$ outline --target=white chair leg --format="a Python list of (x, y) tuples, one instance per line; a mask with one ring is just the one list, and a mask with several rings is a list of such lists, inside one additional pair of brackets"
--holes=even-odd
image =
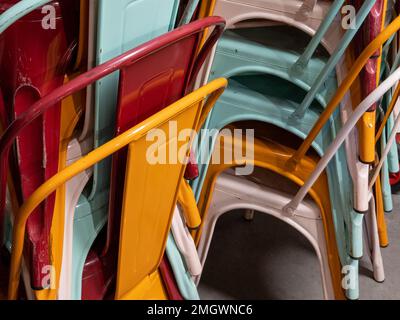
[(383, 262), (379, 240), (378, 228), (376, 214), (375, 205), (375, 201), (373, 197), (371, 199), (371, 204), (369, 212), (367, 213), (368, 217), (366, 217), (370, 222), (370, 226), (371, 228), (369, 233), (371, 241), (371, 253), (373, 268), (373, 272), (375, 281), (380, 282), (384, 282), (385, 276)]

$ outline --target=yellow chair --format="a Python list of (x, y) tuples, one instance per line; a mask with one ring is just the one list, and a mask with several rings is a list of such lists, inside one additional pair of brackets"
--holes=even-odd
[[(68, 147), (74, 136), (76, 127), (85, 109), (86, 98), (84, 93), (84, 89), (62, 100), (60, 135), (59, 158), (58, 171), (63, 170), (67, 164), (67, 157)], [(60, 278), (60, 271), (62, 263), (63, 238), (65, 225), (64, 218), (66, 195), (65, 185), (61, 185), (56, 191), (54, 212), (58, 212), (58, 214), (53, 216), (52, 227), (50, 231), (50, 235), (52, 242), (51, 254), (56, 271), (55, 277), (57, 280), (57, 285)], [(73, 69), (73, 74), (65, 77), (65, 84), (86, 70), (87, 60), (88, 34), (88, 15), (89, 5), (88, 0), (80, 0), (80, 21), (79, 36), (76, 60)], [(43, 293), (48, 294), (47, 299), (56, 299), (55, 291), (46, 291)], [(42, 293), (36, 292), (39, 296)], [(18, 213), (18, 210), (13, 211)]]
[[(212, 16), (215, 8), (216, 0), (201, 0), (201, 2), (199, 8), (198, 19), (200, 19), (205, 17)], [(202, 46), (205, 42), (207, 38), (208, 34), (208, 32), (205, 32), (202, 37), (199, 48), (203, 47)]]
[[(151, 165), (146, 156), (155, 143), (147, 140), (147, 134), (154, 129), (159, 129), (165, 133), (167, 139), (160, 144), (161, 150), (168, 150), (170, 145), (174, 144), (182, 155), (187, 155), (190, 148), (190, 137), (183, 138), (177, 135), (185, 130), (198, 128), (206, 118), (214, 103), (222, 93), (227, 84), (226, 79), (218, 79), (187, 96), (88, 154), (88, 155), (67, 167), (45, 183), (29, 197), (20, 209), (14, 220), (11, 266), (8, 299), (16, 299), (20, 278), (26, 222), (33, 210), (53, 192), (69, 180), (122, 148), (129, 146), (125, 184), (118, 261), (116, 299), (160, 299), (166, 297), (158, 271), (158, 267), (162, 258), (171, 221), (185, 167), (184, 162), (170, 163), (168, 155), (166, 164)], [(170, 128), (175, 122), (177, 128)], [(142, 188), (135, 188), (138, 184)], [(60, 213), (56, 212), (55, 217)]]
[(216, 2), (216, 0), (201, 0), (199, 12), (198, 17), (199, 19), (202, 18), (210, 16), (213, 14)]

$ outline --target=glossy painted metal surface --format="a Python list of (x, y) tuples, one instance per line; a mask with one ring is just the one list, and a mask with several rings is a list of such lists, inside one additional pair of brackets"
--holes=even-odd
[(0, 5), (4, 8), (9, 9), (0, 16), (0, 34), (16, 21), (21, 18), (33, 11), (39, 7), (48, 3), (53, 0), (21, 0), (23, 1), (15, 0), (6, 0)]
[[(355, 108), (354, 112), (345, 124), (333, 142), (319, 162), (315, 170), (291, 202), (291, 203), (287, 205), (287, 212), (295, 212), (297, 205), (303, 200), (307, 193), (307, 192), (319, 176), (325, 169), (328, 164), (342, 144), (349, 133), (354, 127), (358, 121), (369, 109), (371, 105), (375, 103), (389, 90), (399, 81), (400, 77), (400, 68), (399, 68), (369, 95)], [(372, 177), (369, 183), (369, 190), (371, 190), (378, 176), (385, 157), (387, 156), (388, 151), (393, 143), (396, 132), (392, 132), (392, 135), (387, 144), (385, 150), (378, 166), (374, 168)]]
[[(226, 32), (219, 43), (211, 71), (211, 77), (220, 76), (230, 77), (230, 86), (218, 103), (217, 107), (213, 111), (207, 123), (207, 128), (220, 130), (226, 125), (234, 121), (254, 119), (262, 122), (271, 123), (295, 134), (304, 139), (320, 115), (318, 110), (323, 110), (324, 105), (334, 93), (335, 83), (334, 74), (329, 82), (328, 90), (324, 90), (318, 97), (319, 104), (315, 102), (312, 109), (308, 111), (303, 120), (294, 125), (288, 119), (304, 97), (304, 93), (312, 84), (314, 76), (324, 67), (324, 57), (317, 56), (310, 61), (307, 69), (303, 71), (302, 76), (294, 80), (288, 76), (290, 68), (297, 59), (296, 54), (299, 50), (293, 44), (293, 39), (277, 31), (268, 33), (265, 40), (255, 31), (243, 30), (234, 37), (235, 30)], [(350, 234), (357, 234), (356, 241), (350, 240), (350, 236), (341, 229), (337, 234), (346, 235), (346, 243), (340, 246), (340, 251), (344, 257), (349, 251), (354, 258), (363, 255), (360, 251), (362, 240), (359, 228), (351, 229), (356, 224), (350, 219), (354, 214), (352, 202), (352, 182), (346, 164), (346, 157), (343, 150), (340, 151), (328, 170), (328, 176), (331, 198), (331, 202), (338, 226), (345, 223), (348, 230), (358, 230)], [(313, 142), (313, 146), (321, 156), (332, 140), (340, 127), (341, 120), (337, 114), (331, 118), (330, 125), (325, 127), (322, 134)], [(192, 184), (197, 196), (201, 190), (201, 185), (205, 175), (207, 165), (201, 165), (201, 177)], [(302, 48), (301, 36), (299, 30), (296, 34), (297, 44)], [(199, 156), (207, 155), (208, 150), (201, 148)], [(250, 36), (258, 41), (249, 41)], [(280, 47), (292, 49), (286, 51)], [(342, 189), (338, 191), (339, 184)], [(267, 44), (263, 47), (260, 43)]]
[(342, 56), (356, 34), (358, 29), (361, 27), (362, 23), (367, 17), (369, 12), (377, 0), (363, 2), (363, 3), (354, 20), (355, 22), (355, 27), (347, 29), (343, 37), (337, 45), (333, 54), (331, 55), (329, 60), (322, 71), (318, 75), (303, 101), (293, 114), (292, 118), (297, 119), (303, 117), (313, 101), (316, 95), (325, 82), (325, 80), (329, 75), (336, 67), (336, 66), (340, 61)]
[[(247, 19), (257, 19), (256, 21), (263, 19), (276, 21), (293, 26), (307, 33), (312, 35), (316, 34), (304, 53), (307, 58), (308, 51), (312, 52), (313, 41), (318, 39), (326, 28), (322, 22), (325, 15), (333, 16), (340, 3), (334, 1), (331, 8), (331, 2), (319, 2), (315, 5), (314, 9), (307, 12), (302, 19), (291, 19), (295, 12), (301, 15), (301, 2), (293, 1), (284, 2), (284, 7), (281, 2), (264, 0), (256, 1), (251, 0), (241, 1), (227, 1), (221, 0), (217, 2), (216, 13), (226, 16), (228, 21), (228, 28), (241, 28), (240, 22)], [(315, 81), (315, 75), (320, 75), (320, 80), (326, 77), (328, 70), (336, 65), (337, 81), (339, 84), (347, 72), (344, 63), (335, 63), (336, 59), (341, 55), (346, 46), (337, 46), (342, 37), (341, 19), (337, 18), (328, 31), (322, 39), (321, 43), (331, 55), (329, 63), (326, 63), (324, 69), (309, 73), (310, 77), (314, 82), (305, 81), (299, 77), (283, 77), (307, 90), (311, 90), (304, 83), (311, 86), (313, 90), (322, 84), (320, 81)], [(355, 204), (359, 203), (361, 182), (366, 182), (358, 176), (359, 166), (358, 159), (353, 156), (353, 152), (347, 147), (351, 144), (346, 144), (346, 150), (351, 176), (354, 177), (354, 184)], [(347, 96), (340, 101), (343, 106), (340, 110), (345, 116), (347, 112), (351, 112), (352, 108), (349, 97)], [(333, 93), (327, 94), (325, 88), (335, 91), (336, 85), (328, 81), (323, 86), (323, 92), (326, 96), (325, 101), (329, 101)], [(360, 257), (362, 253), (359, 245), (351, 250), (356, 257)], [(227, 56), (231, 57), (234, 55), (240, 56), (242, 47), (238, 47), (236, 52), (227, 52)], [(366, 8), (372, 6), (373, 2), (366, 2), (361, 16), (365, 16), (368, 12)], [(262, 63), (258, 63), (257, 67), (246, 70), (249, 72), (260, 72)], [(229, 75), (237, 73), (244, 72), (237, 63), (234, 70)], [(341, 43), (348, 43), (349, 39), (354, 35), (353, 29)], [(321, 91), (309, 101), (316, 100), (321, 101)], [(353, 214), (353, 208), (348, 200), (344, 198), (342, 202), (350, 204), (349, 213)], [(292, 66), (289, 75), (303, 74), (300, 72), (294, 72), (296, 68)], [(281, 76), (283, 72), (278, 68), (271, 68), (275, 72)], [(294, 127), (299, 127), (304, 126), (304, 122), (298, 121)], [(279, 66), (281, 65), (279, 59), (276, 60)], [(344, 164), (344, 171), (346, 171), (345, 162), (341, 162)], [(322, 100), (322, 108), (326, 104)], [(274, 57), (280, 57), (280, 52)], [(347, 210), (340, 209), (339, 212), (343, 212)], [(358, 21), (362, 21), (359, 14)], [(221, 76), (217, 72), (215, 76)], [(295, 61), (291, 62), (296, 66)], [(366, 190), (366, 183), (363, 184)], [(359, 205), (354, 207), (359, 209)], [(302, 56), (297, 59), (303, 59)], [(302, 108), (299, 105), (297, 109)], [(352, 137), (348, 139), (356, 139)], [(361, 171), (365, 173), (365, 169)]]
[[(179, 0), (168, 0), (160, 2), (156, 0), (148, 0), (138, 1), (134, 0), (100, 1), (91, 1), (91, 24), (91, 35), (93, 43), (89, 44), (94, 48), (90, 52), (94, 61), (89, 60), (89, 65), (98, 65), (105, 62), (170, 30), (174, 27)], [(94, 140), (94, 147), (99, 146), (113, 137), (115, 128), (118, 91), (119, 74), (116, 72), (93, 85), (94, 93), (92, 97), (92, 87), (88, 88), (86, 112), (83, 131), (81, 135), (81, 140), (90, 137)], [(88, 199), (81, 197), (77, 205), (76, 215), (95, 216), (103, 220), (92, 227), (99, 228), (100, 223), (104, 225), (106, 221), (111, 171), (111, 163), (109, 158), (96, 165), (91, 178), (92, 190)], [(81, 265), (82, 258), (76, 258), (84, 251), (89, 250), (90, 244), (82, 238), (83, 246), (78, 242), (74, 242), (74, 265)], [(93, 261), (89, 259), (85, 263), (92, 269), (94, 264), (101, 262), (98, 258)], [(73, 296), (80, 296), (80, 283), (73, 292)], [(87, 229), (88, 237), (94, 238), (94, 234)], [(83, 288), (83, 292), (91, 291), (90, 287)], [(103, 207), (97, 210), (96, 209), (102, 201)], [(80, 279), (80, 275), (74, 278)]]
[(303, 53), (298, 59), (292, 68), (292, 74), (296, 74), (304, 72), (304, 71), (307, 66), (313, 55), (317, 49), (326, 33), (342, 7), (345, 1), (343, 0), (336, 0), (332, 3), (331, 7), (322, 22), (317, 31), (307, 46)]
[[(286, 146), (268, 139), (259, 140), (255, 138), (254, 153), (254, 160), (242, 156), (224, 164), (223, 157), (221, 157), (221, 164), (210, 164), (198, 204), (202, 217), (202, 222), (206, 221), (205, 216), (212, 199), (213, 189), (219, 174), (227, 169), (236, 167), (237, 165), (241, 166), (246, 163), (273, 171), (301, 186), (315, 167), (318, 158), (305, 157), (294, 171), (288, 171), (284, 160), (289, 159), (295, 150)], [(341, 286), (341, 277), (340, 273), (341, 267), (336, 241), (341, 239), (336, 239), (333, 220), (330, 203), (328, 187), (326, 176), (324, 174), (310, 192), (309, 194), (313, 199), (320, 209), (322, 218), (324, 223), (325, 237), (325, 241), (328, 252), (332, 281), (336, 298), (343, 298), (343, 292)], [(245, 143), (241, 144), (234, 138), (231, 138), (222, 144), (220, 154), (225, 156), (225, 149), (233, 153), (232, 146), (237, 145), (245, 146)], [(197, 244), (200, 240), (202, 229), (195, 233), (195, 237)]]
[[(356, 42), (356, 54), (360, 55), (362, 52), (376, 37), (381, 31), (383, 27), (383, 22), (386, 12), (384, 12), (384, 0), (377, 0), (364, 23), (360, 33), (357, 35)], [(373, 163), (375, 156), (375, 149), (371, 141), (373, 141), (372, 137), (375, 133), (376, 113), (377, 104), (374, 104), (368, 111), (359, 124), (360, 136), (360, 159), (366, 163)], [(378, 85), (378, 71), (380, 67), (381, 48), (379, 48), (368, 60), (360, 75), (361, 79), (361, 98), (363, 99), (369, 95)], [(353, 3), (357, 9), (363, 4), (361, 0), (355, 0)]]
[[(119, 0), (115, 1), (99, 0), (97, 5), (98, 11), (96, 49), (96, 65), (99, 65), (117, 56), (173, 29), (175, 22), (179, 0), (143, 0), (139, 1), (133, 0)], [(102, 145), (114, 136), (118, 98), (118, 86), (119, 76), (117, 72), (103, 79), (95, 84), (94, 109), (89, 120), (94, 122), (94, 148)], [(93, 175), (93, 185), (90, 197), (92, 200), (96, 193), (104, 192), (110, 185), (111, 161), (107, 159), (95, 167)]]
[(290, 166), (295, 166), (306, 153), (321, 130), (328, 121), (350, 88), (369, 59), (381, 46), (388, 39), (396, 32), (400, 29), (400, 17), (397, 17), (393, 22), (389, 24), (361, 54), (354, 63), (345, 79), (343, 80), (334, 96), (325, 109), (317, 123), (315, 124), (307, 138), (293, 156), (293, 157), (290, 161)]
[[(193, 23), (177, 30), (171, 33), (160, 37), (125, 54), (106, 63), (100, 67), (96, 67), (84, 76), (79, 76), (73, 81), (73, 85), (67, 84), (61, 88), (67, 91), (56, 103), (60, 102), (62, 98), (67, 96), (72, 87), (76, 91), (85, 88), (87, 83), (91, 83), (90, 79), (98, 79), (115, 71), (121, 69), (127, 69), (137, 61), (139, 61), (154, 52), (163, 48), (167, 48), (174, 45), (183, 39), (193, 39), (209, 26), (217, 26), (214, 30), (213, 35), (196, 58), (196, 63), (194, 63), (191, 72), (195, 75), (198, 71), (208, 52), (220, 35), (224, 27), (224, 23), (223, 19), (215, 17), (210, 17)], [(42, 107), (43, 101), (47, 101), (47, 96), (33, 105), (19, 118), (12, 123), (0, 139), (0, 147), (2, 167), (5, 170), (0, 172), (0, 179), (5, 179), (8, 166), (8, 157), (10, 150), (15, 138), (20, 134), (21, 130), (38, 118), (47, 110)], [(191, 87), (193, 81), (188, 74), (184, 81), (187, 88)], [(0, 205), (0, 212), (3, 212), (5, 195), (5, 189), (2, 189), (2, 199)], [(53, 90), (52, 94), (57, 95), (61, 89), (59, 88)], [(130, 102), (125, 99), (125, 103)], [(48, 104), (46, 107), (51, 108)]]
[[(73, 0), (66, 8), (62, 3), (56, 2), (51, 3), (56, 10), (55, 29), (43, 29), (42, 22), (44, 15), (40, 8), (34, 10), (11, 25), (0, 35), (0, 57), (1, 63), (0, 72), (5, 75), (0, 81), (4, 93), (8, 119), (12, 120), (22, 114), (36, 101), (63, 83), (65, 74), (75, 44), (74, 35), (66, 31), (73, 22), (68, 22), (69, 14), (77, 2)], [(18, 152), (14, 157), (18, 162), (18, 178), (21, 182), (20, 198), (25, 199), (42, 183), (58, 171), (58, 151), (60, 135), (60, 105), (53, 110), (34, 122), (19, 134), (16, 147)], [(31, 256), (30, 260), (32, 285), (38, 288), (42, 286), (43, 270), (49, 263), (48, 240), (55, 199), (53, 195), (37, 210), (28, 223), (28, 234), (30, 242)], [(16, 1), (9, 1), (2, 4), (2, 9), (8, 9)], [(30, 35), (26, 37), (19, 37), (20, 34)]]
[(198, 18), (202, 18), (210, 16), (212, 16), (214, 11), (216, 0), (201, 0)]
[[(204, 29), (199, 28), (188, 37), (184, 37), (168, 46), (154, 52), (137, 62), (132, 62), (129, 67), (120, 71), (119, 96), (117, 107), (116, 125), (115, 136), (118, 136), (130, 128), (174, 102), (190, 91), (193, 85), (192, 83), (197, 76), (197, 72), (201, 67), (204, 60), (222, 32), (221, 28), (217, 27), (200, 53), (196, 56), (196, 51), (203, 33)], [(107, 229), (108, 228), (106, 245), (101, 255), (105, 265), (114, 270), (113, 266), (118, 248), (118, 241), (123, 192), (122, 187), (124, 185), (127, 150), (123, 150), (113, 155), (112, 163), (109, 210)]]
[[(127, 178), (125, 183), (123, 211), (122, 215), (123, 221), (120, 239), (117, 287), (116, 299), (120, 299), (137, 297), (138, 293), (135, 289), (140, 286), (155, 274), (162, 257), (171, 221), (177, 198), (178, 187), (184, 172), (184, 163), (167, 163), (168, 170), (162, 165), (151, 165), (146, 159), (146, 150), (154, 142), (146, 140), (146, 135), (151, 129), (160, 128), (169, 133), (170, 122), (176, 120), (179, 129), (188, 128), (196, 129), (199, 121), (206, 116), (213, 106), (214, 102), (222, 93), (227, 84), (226, 79), (218, 79), (190, 94), (100, 147), (66, 168), (54, 176), (43, 185), (25, 202), (16, 218), (14, 228), (12, 258), (9, 287), (9, 299), (16, 299), (19, 282), (26, 222), (34, 209), (38, 205), (61, 185), (75, 176), (124, 147), (129, 145)], [(39, 101), (36, 105), (41, 105), (44, 110), (50, 108), (57, 101), (89, 84), (115, 70), (118, 65), (113, 68), (108, 68), (105, 72), (94, 75), (92, 71), (73, 80)], [(153, 188), (143, 188), (134, 192), (128, 192), (136, 185), (132, 179), (150, 184)], [(159, 190), (160, 198), (155, 207), (152, 193), (155, 187)], [(189, 148), (190, 144), (187, 140), (178, 142), (178, 146)], [(168, 141), (176, 141), (178, 132), (170, 136)], [(202, 103), (210, 95), (211, 99), (206, 104)], [(165, 183), (171, 184), (171, 188), (165, 189)], [(164, 179), (167, 171), (170, 179)], [(138, 165), (142, 170), (133, 170)], [(153, 232), (156, 224), (158, 232)], [(166, 213), (160, 217), (160, 212)], [(147, 218), (140, 217), (144, 214)]]
[(159, 266), (160, 273), (162, 277), (165, 288), (168, 294), (169, 300), (180, 301), (184, 300), (181, 294), (180, 293), (178, 286), (174, 277), (172, 269), (167, 257), (164, 256)]
[(181, 26), (190, 22), (192, 19), (200, 1), (201, 0), (189, 0), (186, 6), (178, 25)]

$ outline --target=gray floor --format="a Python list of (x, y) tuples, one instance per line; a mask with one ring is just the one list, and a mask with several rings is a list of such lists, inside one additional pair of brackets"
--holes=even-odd
[[(202, 299), (221, 299), (225, 300), (238, 299), (291, 299), (322, 299), (322, 293), (319, 267), (317, 258), (311, 246), (303, 236), (286, 224), (272, 217), (262, 214), (257, 214), (253, 222), (247, 222), (243, 220), (241, 212), (232, 212), (223, 216), (218, 222), (201, 282), (199, 287), (199, 291)], [(365, 261), (360, 271), (360, 299), (400, 299), (400, 196), (396, 195), (394, 199), (394, 207), (399, 209), (386, 217), (391, 241), (389, 247), (382, 250), (385, 268), (386, 280), (382, 285), (374, 281), (371, 274), (371, 268)]]

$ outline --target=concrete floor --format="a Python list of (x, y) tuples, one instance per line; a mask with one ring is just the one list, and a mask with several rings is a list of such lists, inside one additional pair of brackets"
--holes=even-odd
[[(323, 299), (318, 260), (311, 246), (303, 236), (286, 224), (274, 218), (264, 214), (257, 214), (253, 222), (247, 222), (243, 220), (241, 212), (236, 212), (225, 214), (218, 222), (205, 267), (199, 290), (202, 299), (220, 299), (224, 300), (239, 299), (293, 300), (306, 299)], [(386, 280), (383, 284), (375, 282), (372, 277), (371, 268), (368, 262), (363, 261), (360, 270), (360, 299), (400, 299), (400, 210), (386, 216), (390, 240), (390, 246), (382, 250), (385, 268)], [(394, 207), (400, 209), (400, 199), (400, 195), (394, 195)]]

